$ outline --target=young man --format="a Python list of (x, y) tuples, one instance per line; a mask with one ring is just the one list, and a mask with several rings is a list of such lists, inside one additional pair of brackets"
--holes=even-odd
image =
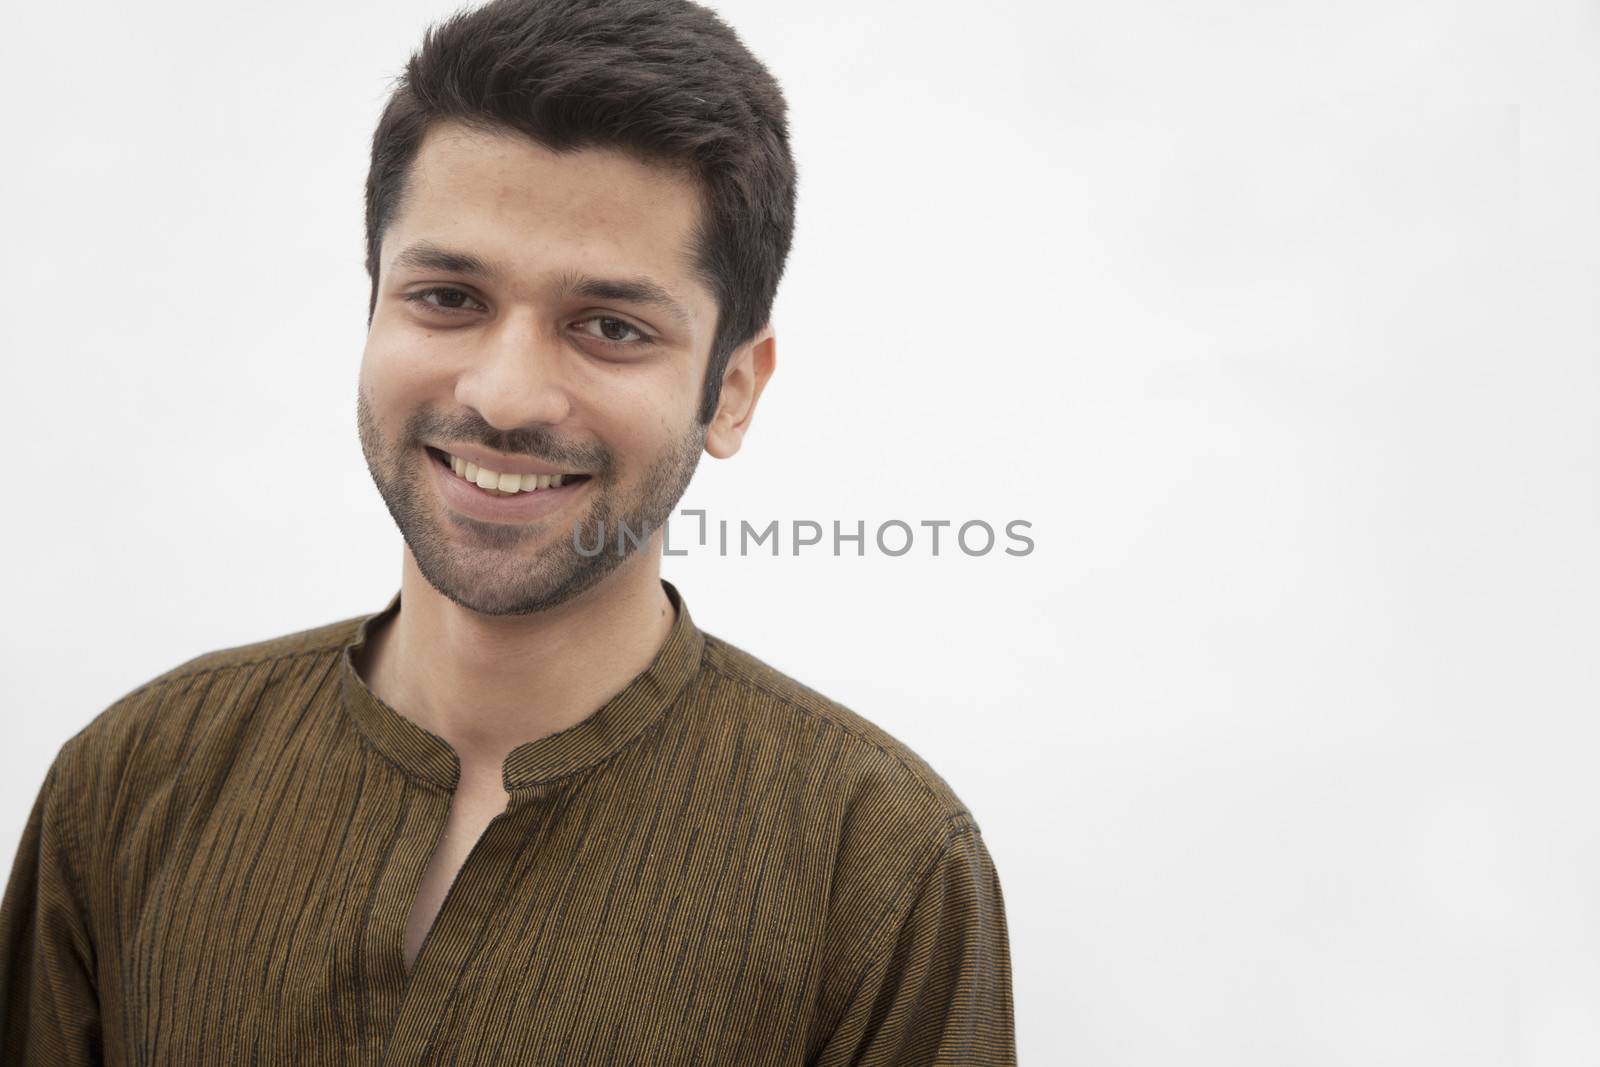
[[(195, 658), (128, 694), (61, 747), (26, 826), (0, 916), (0, 1056), (6, 1064), (933, 1064), (1014, 1063), (1008, 946), (999, 881), (972, 814), (923, 760), (872, 724), (694, 625), (682, 594), (660, 578), (661, 529), (705, 451), (720, 459), (736, 453), (775, 363), (768, 314), (790, 242), (795, 187), (780, 90), (715, 16), (683, 0), (500, 0), (431, 30), (379, 121), (368, 181), (369, 336), (361, 367), (357, 419), (365, 460), (405, 542), (400, 590), (378, 613)], [(646, 539), (618, 547), (618, 524)]]

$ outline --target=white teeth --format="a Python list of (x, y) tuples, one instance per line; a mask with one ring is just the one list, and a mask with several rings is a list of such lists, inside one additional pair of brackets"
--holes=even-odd
[(453, 471), (458, 475), (486, 490), (505, 493), (530, 492), (540, 489), (562, 486), (565, 475), (521, 475), (491, 471), (452, 455), (448, 457)]

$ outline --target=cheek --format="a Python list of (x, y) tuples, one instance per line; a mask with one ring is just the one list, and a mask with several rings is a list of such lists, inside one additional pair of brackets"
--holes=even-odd
[(373, 332), (365, 346), (361, 366), (361, 381), (376, 395), (398, 401), (434, 391), (442, 385), (448, 386), (439, 372), (443, 366), (437, 344), (429, 345), (426, 332)]
[(656, 437), (672, 432), (698, 405), (698, 382), (690, 380), (680, 367), (665, 361), (653, 367), (614, 365), (586, 375), (580, 384), (583, 396), (577, 397), (584, 407), (611, 423), (627, 427), (636, 437)]
[(663, 380), (666, 376), (641, 375), (624, 382), (614, 382), (605, 390), (591, 392), (583, 402), (584, 419), (615, 453), (621, 463), (634, 474), (650, 467), (665, 449), (675, 446), (684, 433), (684, 423), (690, 416), (687, 396), (678, 382)]

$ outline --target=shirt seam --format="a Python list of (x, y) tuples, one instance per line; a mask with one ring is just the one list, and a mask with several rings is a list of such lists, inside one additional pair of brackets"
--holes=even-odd
[[(119, 698), (116, 704), (121, 705), (148, 691), (189, 679), (223, 671), (253, 667), (268, 663), (279, 663), (312, 656), (342, 653), (347, 641), (341, 639), (314, 648), (233, 662), (220, 663), (150, 680)], [(449, 796), (452, 792), (449, 787), (405, 768), (389, 756), (368, 734), (358, 721), (351, 726), (363, 745), (405, 779), (438, 794)], [(342, 694), (336, 699), (341, 702), (345, 699)]]
[[(311, 656), (327, 654), (342, 648), (342, 643), (334, 643), (311, 649), (265, 656), (256, 659), (221, 663), (163, 676), (148, 681), (131, 690), (118, 699), (116, 703), (121, 704), (138, 696), (149, 690), (199, 676), (227, 670), (257, 666), (266, 663), (281, 662)], [(214, 654), (207, 652), (201, 656)]]
[[(89, 907), (90, 898), (87, 889), (87, 883), (79, 871), (76, 856), (81, 853), (81, 837), (75, 810), (68, 798), (70, 793), (61, 788), (62, 777), (68, 773), (66, 763), (74, 758), (64, 743), (48, 776), (48, 791), (47, 810), (59, 808), (58, 819), (62, 837), (61, 850), (62, 864), (73, 895), (74, 908), (87, 944), (94, 951), (93, 925)], [(98, 988), (98, 975), (91, 972), (91, 977)]]
[[(916, 876), (904, 884), (912, 888), (903, 908), (898, 905), (903, 894), (897, 894), (886, 907), (867, 939), (862, 965), (851, 986), (839, 1017), (833, 1023), (833, 1030), (841, 1025), (881, 956), (892, 950), (894, 936), (913, 912), (930, 885), (936, 871), (949, 854), (955, 841), (962, 836), (981, 833), (965, 811), (949, 815), (944, 821), (945, 831), (943, 838), (930, 845), (930, 856)], [(950, 828), (949, 824), (958, 822), (958, 826)]]
[[(747, 686), (770, 697), (789, 709), (833, 727), (857, 741), (868, 745), (894, 760), (936, 801), (942, 800), (939, 790), (899, 754), (837, 719), (831, 717), (821, 711), (809, 707), (746, 676), (734, 674), (707, 659), (705, 667), (733, 683)], [(946, 814), (946, 820), (962, 817), (972, 818), (970, 809), (960, 808)]]

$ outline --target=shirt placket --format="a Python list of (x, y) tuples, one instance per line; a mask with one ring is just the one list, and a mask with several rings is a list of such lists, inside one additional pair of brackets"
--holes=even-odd
[(440, 814), (422, 820), (421, 836), (434, 835), (421, 850), (421, 859), (406, 865), (406, 884), (392, 889), (384, 967), (386, 982), (394, 982), (398, 1002), (380, 1063), (385, 1067), (419, 1067), (429, 1061), (444, 1028), (448, 1026), (474, 966), (506, 905), (505, 897), (524, 850), (535, 845), (549, 811), (550, 791), (536, 787), (511, 791), (506, 811), (495, 816), (487, 825), (456, 876), (423, 943), (410, 974), (405, 973), (403, 951), (404, 926), (432, 848), (446, 818), (449, 798)]

